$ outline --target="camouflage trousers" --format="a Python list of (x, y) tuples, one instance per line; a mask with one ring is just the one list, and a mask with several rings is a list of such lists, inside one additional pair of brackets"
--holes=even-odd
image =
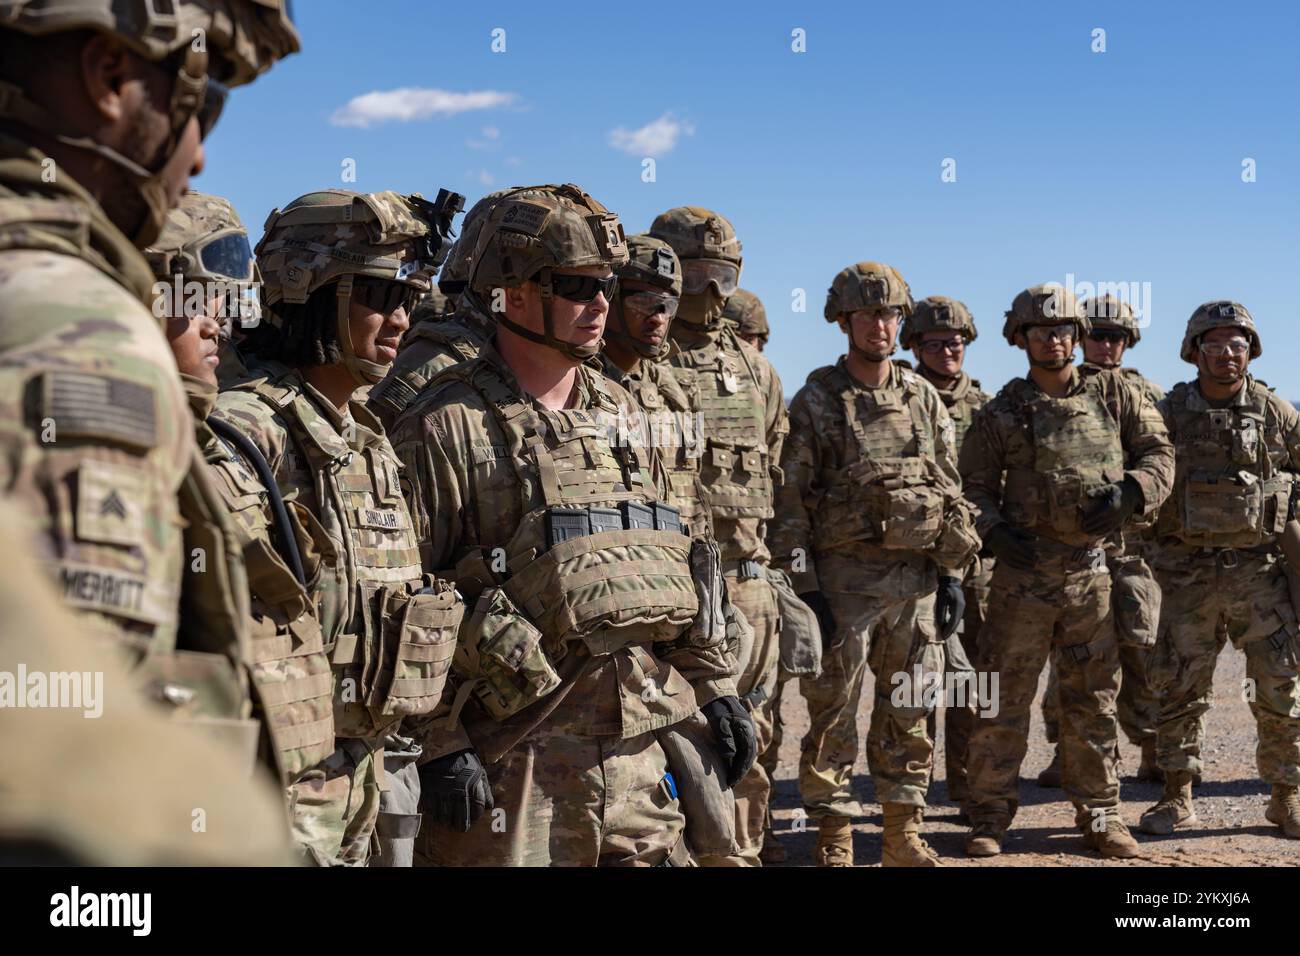
[[(1120, 644), (1118, 649), (1122, 675), (1117, 701), (1117, 717), (1119, 726), (1131, 743), (1140, 746), (1146, 741), (1155, 738), (1159, 701), (1149, 676), (1150, 659), (1153, 649)], [(1048, 680), (1041, 706), (1046, 738), (1050, 744), (1059, 741), (1060, 711), (1057, 668), (1054, 658), (1048, 665)]]
[(1247, 685), (1242, 689), (1258, 728), (1257, 763), (1262, 781), (1276, 785), (1300, 786), (1300, 669), (1296, 619), (1282, 563), (1271, 556), (1239, 551), (1155, 565), (1164, 596), (1159, 634), (1150, 672), (1161, 701), (1157, 726), (1157, 759), (1162, 770), (1201, 773), (1205, 719), (1213, 699), (1212, 682), (1218, 655), (1227, 638), (1246, 655)]
[(800, 690), (809, 707), (810, 729), (801, 742), (799, 778), (801, 796), (809, 817), (855, 816), (861, 809), (852, 789), (852, 772), (859, 750), (857, 715), (867, 668), (873, 673), (876, 687), (867, 739), (868, 764), (878, 801), (924, 807), (933, 758), (933, 741), (926, 729), (931, 708), (921, 707), (908, 691), (920, 681), (942, 676), (946, 654), (935, 629), (934, 571), (921, 569), (929, 562), (896, 563), (880, 574), (865, 573), (860, 566), (841, 570), (822, 560), (818, 569), (823, 593), (829, 603), (836, 623), (834, 639), (823, 655), (823, 672), (817, 679), (800, 679)]
[(629, 738), (580, 736), (556, 729), (546, 720), (487, 770), (496, 808), (480, 817), (465, 834), (426, 820), (417, 838), (416, 864), (438, 866), (661, 866), (672, 856), (675, 864), (685, 855), (683, 814), (664, 777), (668, 768), (665, 754), (652, 732)]
[(293, 838), (320, 865), (365, 865), (369, 856), (380, 809), (380, 770), (375, 757), (382, 756), (381, 739), (338, 738), (334, 752), (317, 766), (302, 773), (288, 788)]
[[(993, 564), (992, 558), (982, 558), (977, 570), (967, 578), (964, 584), (966, 607), (960, 631), (949, 639), (945, 664), (945, 674), (957, 675), (965, 671), (974, 672), (973, 662), (977, 659), (978, 635), (986, 619)], [(948, 706), (945, 711), (945, 763), (947, 792), (950, 800), (963, 801), (967, 794), (967, 752), (975, 718), (974, 705)], [(929, 725), (930, 737), (935, 737), (935, 721), (932, 715)]]
[(1018, 806), (1019, 770), (1027, 749), (1030, 713), (1044, 663), (1051, 652), (1059, 668), (1059, 694), (1062, 714), (1060, 747), (1063, 787), (1081, 819), (1093, 810), (1118, 806), (1116, 698), (1120, 672), (1111, 603), (1111, 578), (1100, 550), (1087, 564), (1057, 554), (1043, 558), (1033, 571), (1021, 571), (999, 563), (993, 574), (987, 619), (979, 638), (977, 669), (989, 682), (989, 700), (982, 699), (969, 744), (969, 813), (973, 822), (1012, 818)]
[[(729, 599), (742, 612), (754, 633), (753, 649), (744, 670), (736, 681), (738, 691), (748, 708), (755, 727), (757, 753), (762, 754), (771, 747), (777, 699), (779, 653), (778, 610), (774, 591), (765, 578), (744, 579), (728, 575), (726, 579)], [(744, 777), (733, 789), (736, 805), (736, 842), (740, 851), (735, 857), (700, 857), (701, 866), (758, 866), (772, 786), (769, 770), (757, 760)]]

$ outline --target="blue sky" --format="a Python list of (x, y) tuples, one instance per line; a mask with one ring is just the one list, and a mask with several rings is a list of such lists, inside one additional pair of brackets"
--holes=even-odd
[[(208, 167), (194, 187), (232, 198), (256, 240), (267, 212), (309, 190), (330, 187), (435, 192), (444, 185), (475, 199), (491, 188), (545, 182), (575, 181), (620, 214), (629, 233), (646, 230), (656, 213), (680, 204), (707, 205), (732, 219), (745, 247), (742, 284), (764, 299), (773, 331), (769, 351), (789, 394), (844, 349), (843, 335), (821, 318), (825, 292), (837, 270), (858, 260), (877, 259), (898, 267), (918, 297), (943, 293), (968, 303), (980, 329), (967, 368), (993, 390), (1025, 368), (1023, 356), (1000, 339), (1002, 314), (1018, 291), (1039, 281), (1126, 282), (1147, 299), (1149, 323), (1131, 363), (1167, 386), (1193, 372), (1176, 357), (1185, 321), (1198, 303), (1218, 297), (1242, 300), (1260, 323), (1266, 351), (1253, 370), (1289, 397), (1300, 397), (1297, 253), (1300, 249), (1299, 4), (1268, 2), (1228, 8), (1208, 3), (718, 3), (564, 3), (498, 3), (471, 8), (425, 0), (300, 0), (294, 5), (305, 50), (235, 94), (208, 145)], [(392, 97), (418, 115), (385, 121), (353, 98), (407, 88), (419, 91)], [(643, 158), (654, 151), (656, 181), (642, 181)], [(956, 182), (940, 181), (944, 159), (955, 160)], [(805, 30), (806, 52), (792, 52), (793, 30)], [(1242, 162), (1254, 159), (1256, 182), (1242, 182)], [(1105, 29), (1105, 52), (1092, 52), (1096, 28)], [(348, 159), (355, 160), (355, 182), (340, 181)], [(792, 311), (799, 288), (806, 292), (806, 312)], [(504, 53), (491, 49), (497, 29), (504, 30)]]

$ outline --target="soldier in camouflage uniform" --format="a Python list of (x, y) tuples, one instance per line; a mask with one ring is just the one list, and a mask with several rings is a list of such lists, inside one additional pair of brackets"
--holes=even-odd
[[(0, 580), (0, 673), (88, 677), (94, 681), (73, 707), (0, 706), (0, 738), (6, 742), (0, 786), (0, 866), (256, 866), (280, 866), (292, 863), (283, 808), (268, 777), (249, 778), (246, 756), (216, 741), (204, 739), (134, 693), (135, 678), (111, 648), (93, 639), (84, 619), (73, 617), (35, 564), (11, 560)], [(30, 553), (38, 531), (26, 524), (13, 499), (0, 501), (0, 547), (10, 556)], [(203, 832), (195, 833), (195, 822), (202, 819)]]
[[(222, 420), (209, 417), (217, 399), (218, 340), (226, 326), (257, 321), (258, 313), (240, 306), (257, 306), (245, 294), (257, 294), (258, 274), (246, 231), (230, 203), (220, 197), (190, 191), (170, 214), (161, 237), (144, 253), (169, 304), (166, 331), (194, 415), (199, 448), (219, 480), (215, 484), (226, 509), (244, 561), (251, 602), (249, 623), (250, 676), (257, 716), (262, 722), (261, 757), (284, 786), (297, 842), (317, 863), (333, 862), (324, 852), (337, 840), (329, 831), (329, 821), (341, 819), (348, 795), (336, 782), (332, 790), (322, 785), (328, 776), (318, 765), (335, 750), (330, 668), (313, 604), (308, 595), (299, 542), (309, 541), (305, 527), (283, 500), (268, 465), (254, 446)], [(326, 832), (317, 832), (323, 818)]]
[(728, 298), (723, 314), (723, 319), (734, 326), (740, 339), (750, 345), (759, 352), (763, 352), (770, 335), (770, 331), (764, 307), (757, 295), (739, 287), (734, 294)]
[(800, 789), (807, 812), (819, 821), (818, 865), (853, 866), (851, 819), (860, 808), (852, 793), (852, 770), (859, 748), (856, 720), (866, 669), (872, 669), (876, 688), (867, 743), (868, 761), (884, 817), (883, 863), (887, 866), (937, 866), (940, 860), (919, 836), (933, 752), (923, 687), (944, 672), (945, 641), (958, 629), (964, 608), (961, 574), (979, 547), (971, 510), (961, 496), (953, 426), (937, 390), (903, 364), (890, 361), (901, 321), (914, 310), (908, 285), (892, 266), (862, 261), (839, 272), (829, 290), (823, 315), (848, 334), (848, 356), (813, 372), (790, 406), (791, 429), (781, 461), (785, 477), (770, 538), (775, 560), (788, 566), (802, 599), (820, 613), (826, 649), (821, 678), (801, 680), (800, 688), (809, 708), (810, 728), (801, 748)]
[(404, 336), (396, 359), (383, 380), (370, 391), (368, 405), (390, 432), (398, 416), (412, 404), (427, 382), (443, 369), (474, 358), (494, 334), (496, 325), (490, 303), (475, 295), (467, 285), (484, 219), (496, 200), (507, 190), (489, 193), (473, 206), (465, 216), (458, 240), (453, 244), (437, 284), (453, 309), (450, 315), (421, 315), (420, 306), (412, 317), (412, 326)]
[(1086, 324), (1071, 291), (1050, 284), (1021, 291), (1006, 314), (1003, 337), (1028, 353), (1029, 376), (1011, 381), (976, 416), (959, 458), (964, 492), (978, 510), (979, 533), (996, 558), (986, 622), (978, 640), (977, 670), (1000, 682), (976, 720), (968, 750), (968, 811), (973, 827), (965, 849), (972, 856), (997, 855), (1018, 805), (1017, 778), (1027, 746), (1029, 713), (1047, 653), (1056, 657), (1062, 722), (1062, 777), (1086, 846), (1108, 857), (1134, 857), (1139, 850), (1118, 813), (1115, 702), (1120, 676), (1107, 554), (1122, 546), (1117, 533), (1129, 518), (1153, 516), (1170, 491), (1174, 456), (1163, 421), (1142, 390), (1114, 372), (1081, 373), (1070, 361)]
[[(899, 335), (899, 346), (912, 349), (918, 373), (937, 389), (955, 429), (955, 457), (959, 453), (976, 411), (992, 398), (962, 369), (968, 345), (978, 336), (975, 324), (965, 303), (942, 296), (932, 296), (917, 302), (915, 311), (904, 319)], [(963, 587), (966, 603), (961, 628), (946, 643), (945, 674), (972, 675), (978, 634), (985, 618), (994, 562), (991, 553), (977, 554), (965, 572)], [(946, 712), (945, 737), (946, 782), (949, 800), (963, 806), (967, 796), (967, 770), (966, 753), (975, 713), (974, 702), (950, 704)], [(929, 727), (932, 740), (935, 732), (935, 718), (931, 715)]]
[(736, 696), (724, 626), (708, 612), (720, 603), (722, 588), (717, 547), (705, 538), (687, 538), (657, 455), (625, 424), (640, 413), (628, 393), (586, 363), (598, 353), (608, 305), (629, 255), (619, 219), (577, 186), (569, 184), (507, 192), (486, 209), (468, 289), (484, 300), (499, 293), (498, 331), (475, 359), (442, 371), (398, 421), (393, 436), (406, 468), (425, 567), (451, 576), (476, 607), (459, 639), (452, 683), (458, 685), (451, 715), (424, 722), (421, 739), (429, 759), (421, 766), (427, 825), (420, 846), (426, 862), (445, 865), (662, 865), (688, 862), (683, 819), (662, 735), (696, 719), (711, 726), (729, 784), (743, 776), (755, 756), (752, 724)]
[(645, 441), (660, 450), (671, 486), (673, 503), (680, 511), (684, 527), (691, 536), (711, 538), (711, 523), (699, 477), (703, 438), (699, 426), (699, 401), (692, 381), (682, 382), (678, 371), (663, 361), (671, 349), (669, 331), (679, 303), (682, 287), (680, 263), (669, 244), (644, 234), (627, 238), (628, 262), (618, 269), (619, 287), (610, 307), (600, 354), (594, 361), (606, 376), (627, 390), (645, 414)]
[[(780, 380), (771, 364), (742, 340), (722, 316), (727, 299), (737, 291), (742, 264), (741, 244), (730, 222), (710, 210), (687, 205), (669, 210), (656, 217), (648, 234), (671, 245), (683, 269), (683, 297), (670, 332), (675, 348), (668, 361), (680, 371), (679, 381), (692, 382), (699, 395), (706, 442), (700, 474), (711, 512), (714, 534), (721, 549), (730, 601), (740, 610), (753, 632), (752, 650), (742, 657), (742, 670), (737, 685), (754, 719), (760, 754), (770, 745), (780, 649), (777, 592), (768, 579), (770, 554), (764, 540), (779, 474), (778, 460), (788, 424)], [(741, 852), (729, 860), (706, 860), (708, 864), (758, 865), (772, 784), (764, 767), (756, 764), (736, 789), (737, 839)]]
[[(1108, 557), (1116, 596), (1125, 588), (1130, 597), (1139, 594), (1154, 594), (1152, 607), (1122, 609), (1116, 605), (1116, 618), (1122, 676), (1117, 705), (1119, 725), (1131, 742), (1142, 750), (1137, 779), (1147, 781), (1161, 780), (1155, 758), (1155, 726), (1158, 704), (1147, 677), (1147, 661), (1156, 636), (1154, 627), (1143, 628), (1135, 640), (1133, 631), (1122, 625), (1126, 615), (1156, 622), (1159, 617), (1159, 590), (1143, 553), (1138, 529), (1126, 529), (1124, 551)], [(1119, 365), (1123, 355), (1140, 341), (1140, 328), (1130, 305), (1112, 296), (1106, 295), (1081, 301), (1079, 305), (1089, 321), (1089, 330), (1083, 341), (1083, 371), (1102, 369), (1118, 372), (1143, 390), (1152, 404), (1160, 402), (1165, 392), (1135, 369)], [(1059, 709), (1055, 663), (1049, 659), (1049, 678), (1041, 706), (1048, 741), (1056, 746), (1059, 736)], [(1051, 763), (1038, 775), (1039, 786), (1060, 787), (1060, 748), (1055, 746)]]
[(1176, 385), (1159, 405), (1178, 455), (1175, 489), (1158, 517), (1154, 565), (1164, 592), (1158, 639), (1149, 671), (1160, 701), (1157, 725), (1157, 759), (1166, 779), (1162, 799), (1141, 817), (1142, 831), (1163, 835), (1198, 824), (1192, 803), (1192, 776), (1200, 770), (1205, 716), (1210, 706), (1214, 668), (1225, 638), (1245, 654), (1250, 706), (1258, 727), (1257, 759), (1261, 778), (1273, 788), (1265, 816), (1291, 838), (1300, 838), (1300, 638), (1278, 538), (1289, 517), (1300, 471), (1300, 413), (1247, 371), (1249, 361), (1263, 351), (1252, 315), (1238, 302), (1216, 301), (1199, 306), (1189, 320), (1179, 354), (1198, 369), (1197, 379)]
[(409, 861), (419, 823), (418, 746), (397, 733), (402, 717), (430, 713), (439, 705), (463, 608), (450, 583), (422, 575), (414, 529), (402, 495), (399, 463), (378, 422), (355, 397), (356, 391), (380, 379), (396, 352), (410, 302), (426, 289), (445, 251), (446, 235), (460, 197), (443, 192), (435, 203), (390, 192), (368, 194), (333, 190), (310, 193), (271, 213), (257, 251), (265, 316), (244, 342), (249, 378), (228, 384), (217, 400), (217, 415), (246, 436), (308, 534), (299, 547), (310, 598), (317, 608), (332, 671), (336, 743), (313, 781), (313, 847), (321, 858), (352, 864), (366, 863), (375, 842), (381, 864)]
[[(227, 85), (245, 84), (299, 46), (283, 3), (242, 0), (178, 1), (163, 12), (101, 0), (2, 0), (0, 18), (0, 418), (20, 426), (7, 432), (0, 460), (0, 486), (41, 524), (40, 559), (66, 602), (84, 618), (86, 629), (116, 642), (148, 695), (179, 716), (237, 740), (252, 761), (257, 741), (245, 675), (247, 602), (241, 563), (230, 530), (210, 517), (220, 507), (212, 478), (199, 457), (184, 393), (152, 303), (153, 277), (139, 250), (155, 239), (193, 171), (203, 166), (201, 139), (216, 121)], [(191, 43), (198, 30), (207, 42)]]

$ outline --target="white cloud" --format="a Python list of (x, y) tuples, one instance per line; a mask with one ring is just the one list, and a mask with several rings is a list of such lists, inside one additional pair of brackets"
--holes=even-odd
[(482, 128), (481, 133), (484, 138), (488, 140), (497, 140), (500, 136), (500, 131), (498, 128), (491, 126), (486, 126)]
[(489, 90), (464, 92), (455, 92), (430, 88), (405, 87), (386, 91), (374, 91), (353, 98), (343, 107), (335, 111), (330, 118), (331, 125), (367, 128), (376, 123), (389, 122), (408, 122), (424, 120), (436, 115), (449, 116), (472, 110), (489, 109), (509, 105), (518, 98), (515, 93)]
[(482, 139), (472, 139), (466, 140), (466, 145), (471, 148), (477, 150), (495, 150), (500, 148), (500, 138), (501, 134), (499, 128), (492, 126), (486, 126), (481, 129)]
[(519, 167), (523, 162), (521, 158), (516, 156), (506, 157), (505, 162), (506, 166), (515, 167)]
[(682, 135), (693, 135), (695, 131), (694, 125), (684, 120), (679, 120), (669, 111), (639, 129), (629, 130), (621, 126), (608, 133), (608, 143), (612, 147), (632, 155), (653, 157), (663, 155), (671, 151), (677, 144), (678, 138)]
[(476, 175), (477, 180), (482, 184), (489, 187), (495, 183), (495, 179), (491, 173), (486, 169), (479, 169)]

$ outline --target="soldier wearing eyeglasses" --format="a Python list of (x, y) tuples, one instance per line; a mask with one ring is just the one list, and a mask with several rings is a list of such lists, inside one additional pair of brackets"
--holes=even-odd
[(1273, 788), (1265, 816), (1291, 838), (1300, 838), (1300, 648), (1296, 617), (1278, 538), (1289, 518), (1300, 465), (1300, 413), (1247, 370), (1263, 349), (1252, 314), (1238, 302), (1222, 300), (1201, 304), (1188, 321), (1180, 355), (1197, 368), (1196, 379), (1176, 385), (1159, 405), (1178, 454), (1174, 490), (1158, 518), (1154, 568), (1165, 592), (1150, 676), (1158, 691), (1157, 759), (1165, 777), (1163, 798), (1141, 817), (1142, 831), (1162, 835), (1199, 824), (1192, 803), (1192, 777), (1199, 772), (1215, 664), (1226, 639), (1245, 654), (1249, 704), (1258, 728), (1257, 762), (1261, 778)]
[(1115, 704), (1120, 674), (1107, 556), (1122, 549), (1121, 528), (1133, 518), (1150, 519), (1168, 495), (1174, 472), (1173, 453), (1163, 421), (1144, 391), (1109, 370), (1083, 375), (1070, 359), (1089, 325), (1070, 290), (1046, 284), (1021, 291), (1006, 314), (1004, 338), (1027, 353), (1029, 374), (1012, 380), (976, 416), (959, 460), (964, 492), (977, 509), (980, 536), (996, 557), (986, 622), (979, 639), (977, 669), (999, 680), (995, 709), (978, 714), (969, 745), (969, 856), (998, 855), (1018, 805), (1018, 773), (1027, 748), (1029, 715), (1041, 671), (1050, 652), (1058, 663), (1063, 783), (1086, 847), (1109, 857), (1135, 857), (1139, 850), (1119, 815)]
[[(992, 399), (963, 368), (967, 347), (977, 338), (977, 330), (969, 309), (960, 301), (942, 296), (931, 296), (917, 302), (915, 311), (905, 319), (899, 333), (899, 346), (912, 349), (918, 372), (936, 388), (949, 414), (955, 433), (954, 457), (958, 456), (976, 411)], [(973, 558), (963, 581), (966, 604), (961, 627), (947, 642), (946, 671), (953, 674), (972, 673), (977, 637), (985, 617), (994, 559), (986, 550)], [(966, 752), (975, 711), (972, 702), (947, 707), (945, 734), (946, 781), (949, 800), (963, 807), (967, 796)], [(932, 715), (929, 729), (933, 739), (935, 722)]]
[[(1160, 611), (1160, 593), (1139, 542), (1140, 528), (1127, 528), (1125, 553), (1109, 557), (1115, 588), (1113, 593), (1123, 678), (1117, 704), (1119, 724), (1127, 737), (1142, 752), (1136, 779), (1159, 782), (1161, 778), (1155, 757), (1155, 724), (1158, 702), (1147, 678), (1147, 661), (1155, 636), (1155, 627)], [(1109, 294), (1082, 300), (1079, 304), (1090, 324), (1082, 342), (1084, 359), (1079, 368), (1085, 375), (1097, 370), (1115, 371), (1143, 389), (1153, 404), (1164, 398), (1164, 390), (1134, 368), (1120, 364), (1124, 356), (1141, 341), (1140, 325), (1131, 305)], [(1036, 779), (1040, 787), (1061, 787), (1059, 738), (1060, 712), (1057, 691), (1057, 672), (1053, 661), (1049, 661), (1049, 678), (1041, 706), (1047, 740), (1054, 745), (1052, 760)]]

